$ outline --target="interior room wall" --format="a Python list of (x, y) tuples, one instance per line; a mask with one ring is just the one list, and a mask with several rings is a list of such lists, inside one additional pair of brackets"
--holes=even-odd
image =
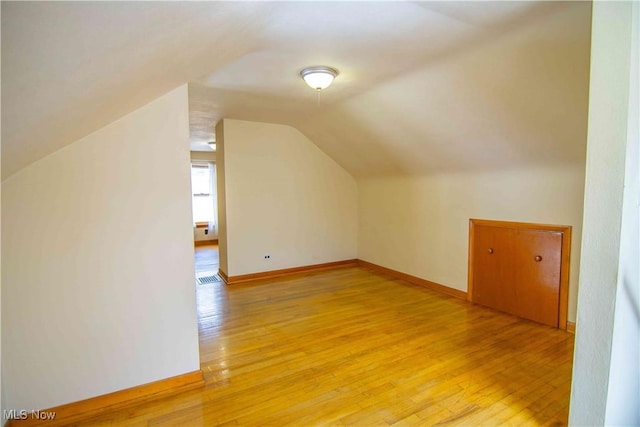
[[(2, 330), (1, 326), (3, 322), (2, 321), (2, 286), (1, 261), (0, 263), (0, 415), (0, 424), (3, 424), (4, 418), (4, 400), (5, 402), (4, 393), (4, 387), (2, 371)], [(2, 233), (0, 226), (0, 260), (2, 252), (1, 250), (2, 246), (2, 241), (1, 237)], [(1, 211), (2, 203), (0, 202), (0, 225), (1, 223)], [(0, 200), (1, 202), (1, 184), (0, 186)], [(1, 22), (1, 7), (0, 9), (0, 24)], [(1, 128), (1, 115), (0, 113), (0, 130)], [(0, 177), (1, 175), (1, 160), (0, 162)], [(1, 59), (0, 61), (0, 70), (1, 68)]]
[(224, 155), (224, 169), (226, 200), (226, 221), (228, 269), (227, 274), (231, 276), (352, 259), (357, 256), (357, 184), (353, 177), (297, 130), (289, 126), (225, 119), (222, 144), (217, 129), (218, 143), (223, 149), (218, 148), (218, 158)]
[(640, 3), (636, 2), (632, 6), (632, 18), (630, 59), (629, 98), (625, 176), (621, 230), (620, 259), (616, 295), (616, 304), (614, 320), (605, 425), (640, 425), (640, 348), (640, 164)]
[(638, 143), (638, 50), (640, 34), (638, 23), (638, 4), (634, 2), (593, 2), (592, 49), (584, 224), (572, 386), (569, 420), (569, 425), (636, 425), (640, 424), (638, 348), (640, 336), (638, 294)]
[[(2, 286), (1, 261), (0, 263), (0, 415), (0, 424), (3, 424), (4, 418), (4, 400), (5, 402), (4, 393), (4, 385), (2, 371), (2, 330), (1, 326), (3, 322), (2, 319)], [(0, 226), (0, 260), (3, 252), (1, 250), (2, 246), (2, 241), (1, 237), (2, 233)], [(0, 203), (0, 224), (1, 222), (1, 211), (2, 203)], [(1, 113), (0, 115), (0, 130), (1, 128)], [(1, 175), (1, 160), (0, 162), (0, 177)], [(0, 187), (0, 201), (1, 199), (1, 185)], [(1, 17), (1, 7), (0, 9), (0, 19)], [(1, 59), (0, 61), (0, 70), (1, 68)]]
[(193, 227), (193, 236), (194, 242), (213, 241), (218, 239), (218, 235), (217, 230), (208, 230), (208, 232), (205, 232), (206, 228), (199, 228)]
[(5, 371), (3, 379), (7, 390), (5, 406), (9, 408), (43, 409), (84, 399), (194, 371), (199, 369), (198, 335), (195, 302), (189, 160), (187, 86), (182, 86), (95, 132), (28, 166), (2, 183), (2, 334)]
[(190, 151), (190, 159), (193, 161), (205, 161), (216, 162), (217, 157), (217, 153), (214, 151), (209, 151), (205, 152), (199, 151)]
[(218, 219), (219, 260), (219, 270), (227, 275), (229, 273), (227, 257), (228, 247), (227, 241), (226, 198), (226, 177), (224, 141), (224, 123), (221, 119), (216, 125), (215, 131), (216, 135), (217, 149), (216, 174)]
[(218, 239), (218, 234), (216, 230), (208, 230), (208, 232), (205, 232), (206, 228), (197, 228), (193, 227), (193, 236), (194, 242), (213, 241)]
[[(2, 264), (0, 261), (0, 415), (0, 424), (4, 424), (4, 383), (2, 379), (2, 307)], [(2, 227), (0, 227), (0, 259), (2, 259)], [(2, 203), (0, 203), (0, 224), (2, 224)], [(2, 114), (0, 114), (0, 129), (2, 129)], [(2, 9), (0, 6), (0, 22), (2, 22)], [(0, 186), (0, 200), (2, 200), (2, 186)], [(0, 58), (0, 69), (2, 69), (2, 61)], [(2, 161), (0, 161), (0, 173), (2, 168)], [(0, 158), (2, 155), (0, 152)], [(0, 176), (2, 176), (1, 172)]]
[(564, 167), (535, 168), (486, 172), (452, 173), (418, 177), (407, 176), (374, 178), (359, 180), (359, 215), (358, 254), (361, 259), (463, 291), (467, 291), (469, 218), (567, 225), (573, 226), (568, 320), (575, 321), (584, 180), (584, 167), (577, 165)]

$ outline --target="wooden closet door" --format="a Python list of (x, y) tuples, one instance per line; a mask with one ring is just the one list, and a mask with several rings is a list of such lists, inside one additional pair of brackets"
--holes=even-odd
[(513, 251), (515, 272), (514, 285), (516, 296), (514, 300), (513, 313), (525, 318), (558, 328), (558, 320), (562, 243), (562, 233), (549, 231), (527, 230), (513, 230), (516, 244)]
[[(566, 300), (566, 289), (564, 299), (562, 293), (563, 244), (566, 244), (564, 233), (556, 230), (562, 226), (539, 225), (536, 229), (536, 224), (508, 223), (483, 220), (472, 220), (470, 238), (469, 287), (469, 299), (473, 302), (551, 326), (559, 328), (561, 321), (561, 302)], [(566, 308), (564, 308), (564, 323), (562, 327), (566, 327)]]
[(472, 300), (477, 303), (513, 314), (517, 294), (514, 284), (513, 253), (514, 249), (513, 230), (507, 228), (478, 226), (475, 228), (474, 257), (474, 263), (473, 268), (475, 273)]

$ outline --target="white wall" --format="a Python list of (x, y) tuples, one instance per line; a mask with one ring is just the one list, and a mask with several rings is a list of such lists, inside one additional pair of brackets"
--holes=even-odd
[(467, 291), (467, 274), (469, 219), (473, 218), (569, 225), (573, 227), (573, 240), (568, 317), (570, 321), (575, 320), (575, 300), (577, 285), (584, 171), (581, 166), (474, 173), (457, 173), (418, 177), (395, 177), (377, 178), (359, 181), (359, 238), (358, 252), (361, 259), (463, 291)]
[(621, 229), (620, 260), (617, 286), (610, 368), (605, 424), (610, 425), (640, 425), (640, 244), (640, 166), (640, 102), (639, 97), (640, 65), (640, 4), (636, 2), (632, 5), (633, 13), (631, 52), (631, 70), (630, 77), (625, 180)]
[[(633, 90), (637, 91), (637, 63), (634, 76), (630, 78), (631, 40), (640, 36), (637, 26), (632, 32), (632, 2), (593, 2), (592, 51), (585, 197), (584, 227), (572, 388), (569, 425), (594, 425), (613, 424), (636, 425), (640, 420), (638, 416), (638, 322), (638, 250), (637, 245), (638, 195), (628, 193), (637, 190), (637, 159), (629, 159), (625, 198), (625, 154), (637, 155), (638, 132), (628, 133), (628, 129), (638, 125), (637, 92), (635, 93), (636, 107), (629, 109), (630, 81), (635, 79)], [(623, 204), (625, 212), (624, 232), (637, 234), (621, 236)], [(636, 147), (627, 148), (628, 137), (636, 139), (628, 141)], [(629, 366), (613, 364), (628, 362)], [(629, 320), (627, 325), (616, 323)], [(617, 330), (614, 335), (614, 318)]]
[(224, 149), (224, 121), (220, 120), (216, 125), (215, 131), (217, 144), (216, 179), (217, 192), (218, 226), (219, 254), (219, 270), (225, 273), (229, 272), (227, 255), (228, 247), (227, 243), (226, 194), (225, 162)]
[(217, 153), (213, 151), (204, 152), (200, 151), (191, 151), (190, 153), (190, 157), (192, 161), (206, 161), (215, 162), (217, 158)]
[(215, 229), (209, 230), (208, 234), (205, 234), (205, 228), (195, 228), (194, 226), (193, 231), (193, 238), (195, 242), (204, 241), (212, 241), (217, 239), (218, 238), (218, 234), (216, 230)]
[[(226, 228), (228, 275), (232, 276), (357, 258), (357, 184), (349, 174), (297, 130), (288, 126), (224, 119), (223, 139), (218, 138), (218, 159), (224, 155), (224, 171), (226, 202)], [(266, 254), (272, 257), (268, 260), (263, 259)]]
[(607, 401), (605, 417), (605, 424), (623, 426), (640, 425), (640, 244), (640, 170), (639, 166), (640, 156), (640, 129), (639, 86), (640, 74), (639, 70), (640, 56), (640, 5), (637, 1), (633, 6), (633, 12), (630, 85), (629, 90), (629, 103), (625, 176), (622, 215), (619, 270), (618, 274)]
[[(4, 405), (5, 401), (4, 396), (4, 385), (2, 371), (2, 330), (1, 326), (2, 312), (1, 313), (2, 302), (1, 295), (2, 297), (1, 262), (0, 264), (0, 424), (4, 424), (4, 411), (5, 407)], [(2, 235), (0, 226), (0, 260), (1, 258), (1, 233)], [(0, 224), (1, 222), (1, 204), (0, 202)], [(1, 128), (1, 112), (0, 114), (0, 130)], [(1, 21), (1, 6), (0, 8), (0, 23)], [(1, 175), (1, 160), (0, 162), (0, 177)], [(1, 185), (0, 187), (0, 201), (1, 199)], [(1, 152), (1, 141), (0, 143), (0, 154)], [(1, 59), (0, 61), (0, 70), (1, 68)], [(1, 88), (0, 93), (1, 95)], [(0, 156), (1, 159), (1, 153)]]
[(6, 407), (20, 409), (45, 408), (76, 401), (199, 369), (198, 338), (194, 288), (194, 275), (189, 160), (187, 86), (183, 86), (18, 172), (2, 183), (2, 287), (2, 332)]

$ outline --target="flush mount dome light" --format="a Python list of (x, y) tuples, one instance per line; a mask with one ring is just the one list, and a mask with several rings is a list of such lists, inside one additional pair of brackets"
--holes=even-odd
[(308, 85), (315, 90), (320, 91), (330, 86), (336, 76), (339, 74), (337, 70), (331, 67), (325, 66), (314, 66), (312, 67), (307, 67), (300, 71), (300, 75)]

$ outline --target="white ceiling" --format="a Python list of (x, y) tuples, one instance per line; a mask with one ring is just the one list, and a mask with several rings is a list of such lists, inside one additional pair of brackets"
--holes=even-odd
[[(589, 58), (590, 4), (547, 2), (18, 2), (2, 2), (2, 173), (7, 176), (184, 83), (188, 83), (192, 149), (205, 149), (216, 122), (223, 117), (288, 124), (298, 128), (356, 177), (393, 173), (420, 173), (584, 161)], [(308, 65), (331, 65), (341, 73), (317, 104), (316, 94), (299, 79), (298, 71)]]

